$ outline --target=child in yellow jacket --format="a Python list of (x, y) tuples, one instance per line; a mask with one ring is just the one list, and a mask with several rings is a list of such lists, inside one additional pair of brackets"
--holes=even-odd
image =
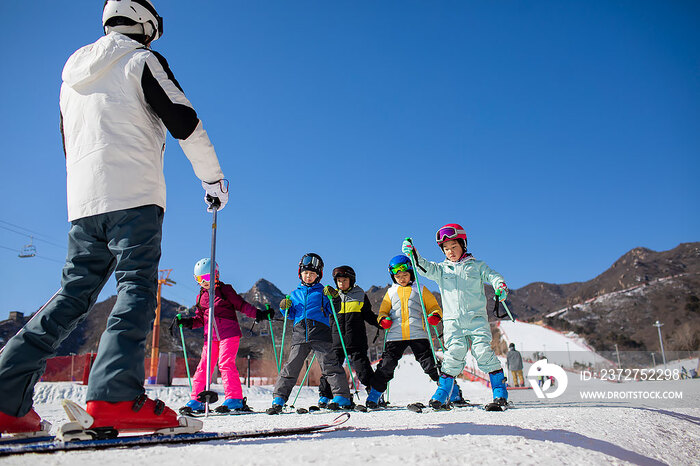
[[(439, 378), (438, 370), (431, 350), (429, 329), (425, 327), (420, 296), (413, 269), (409, 258), (404, 255), (398, 255), (391, 260), (389, 266), (390, 275), (394, 283), (387, 291), (381, 304), (378, 319), (380, 326), (386, 330), (386, 346), (372, 380), (370, 391), (366, 403), (367, 408), (376, 408), (387, 385), (394, 375), (394, 371), (406, 348), (410, 346), (415, 357), (425, 372), (432, 380), (437, 382)], [(442, 320), (442, 312), (435, 298), (427, 288), (423, 287), (422, 293), (429, 324), (436, 325)]]

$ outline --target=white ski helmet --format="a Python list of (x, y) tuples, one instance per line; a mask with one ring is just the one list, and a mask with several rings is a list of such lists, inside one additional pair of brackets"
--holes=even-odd
[(159, 38), (163, 35), (163, 19), (158, 15), (153, 3), (149, 0), (106, 0), (104, 6), (103, 11), (102, 22), (105, 34), (113, 31), (125, 34), (131, 34), (144, 35), (146, 39), (147, 44)]

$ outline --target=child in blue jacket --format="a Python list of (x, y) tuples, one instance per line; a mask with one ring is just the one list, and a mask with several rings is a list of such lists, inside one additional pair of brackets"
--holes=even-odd
[[(282, 369), (274, 388), (272, 407), (267, 410), (268, 415), (280, 413), (297, 381), (299, 374), (310, 351), (314, 351), (324, 376), (330, 385), (334, 397), (327, 407), (331, 409), (351, 408), (353, 404), (345, 372), (333, 349), (330, 321), (333, 313), (329, 299), (324, 293), (324, 287), (319, 283), (323, 273), (323, 261), (316, 253), (308, 253), (300, 260), (298, 272), (301, 282), (291, 295), (280, 302), (280, 309), (293, 323), (291, 352), (285, 365)], [(341, 304), (338, 299), (337, 307)]]

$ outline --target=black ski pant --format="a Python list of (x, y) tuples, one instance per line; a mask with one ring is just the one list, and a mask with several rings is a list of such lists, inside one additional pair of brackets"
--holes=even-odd
[(405, 350), (410, 346), (415, 357), (427, 375), (434, 381), (438, 381), (439, 377), (438, 370), (431, 350), (430, 343), (427, 339), (418, 339), (416, 340), (411, 340), (391, 341), (386, 343), (386, 346), (371, 382), (371, 387), (380, 392), (386, 391), (388, 382), (393, 378), (395, 369)]
[(308, 354), (313, 351), (320, 366), (323, 375), (328, 379), (334, 394), (352, 400), (345, 373), (341, 364), (332, 348), (332, 342), (314, 341), (305, 342), (303, 341), (292, 345), (288, 359), (281, 371), (273, 391), (273, 396), (282, 398), (287, 401), (291, 392), (295, 386)]
[[(348, 351), (348, 355), (352, 369), (354, 370), (360, 383), (369, 389), (374, 373), (367, 355), (367, 350), (353, 350), (351, 347)], [(333, 398), (331, 387), (325, 376), (321, 376), (319, 387), (319, 397)], [(333, 349), (339, 361), (345, 361), (345, 354), (342, 347)], [(355, 391), (353, 386), (351, 391)]]

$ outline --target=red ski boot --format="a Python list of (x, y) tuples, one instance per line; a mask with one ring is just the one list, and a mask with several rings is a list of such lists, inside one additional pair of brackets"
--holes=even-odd
[(110, 427), (120, 431), (155, 431), (160, 429), (179, 426), (178, 415), (159, 400), (151, 400), (146, 395), (142, 395), (133, 401), (116, 402), (96, 401), (88, 401), (86, 410), (94, 419), (91, 428)]
[(35, 437), (48, 435), (50, 430), (51, 424), (46, 421), (42, 421), (39, 415), (32, 408), (29, 413), (21, 417), (10, 416), (4, 413), (0, 412), (0, 434), (13, 434), (14, 437)]
[(84, 440), (106, 438), (113, 438), (124, 432), (136, 432), (166, 434), (193, 433), (201, 430), (203, 425), (202, 421), (187, 417), (178, 417), (176, 413), (161, 401), (150, 400), (145, 394), (133, 401), (115, 402), (110, 402), (95, 400), (87, 402), (87, 410), (69, 400), (64, 400), (62, 404), (71, 422), (63, 425), (59, 430), (58, 436), (66, 441), (73, 440)]

